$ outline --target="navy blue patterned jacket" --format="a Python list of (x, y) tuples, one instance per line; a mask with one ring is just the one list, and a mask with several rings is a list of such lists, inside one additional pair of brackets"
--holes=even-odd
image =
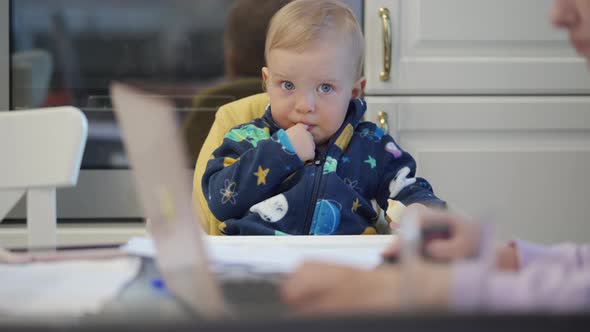
[(437, 198), (426, 180), (419, 178), (412, 184), (397, 187), (391, 192), (390, 182), (414, 177), (416, 168), (415, 160), (410, 155), (399, 148), (391, 136), (387, 135), (372, 122), (360, 122), (367, 107), (363, 100), (356, 99), (351, 101), (343, 124), (329, 142), (324, 153), (316, 152), (316, 160), (304, 164), (297, 155), (285, 131), (273, 121), (269, 106), (263, 117), (234, 128), (225, 136), (222, 144), (213, 154), (207, 165), (202, 181), (203, 190), (211, 211), (217, 219), (221, 220), (220, 229), (222, 233), (230, 235), (291, 235), (366, 234), (375, 233), (375, 226), (378, 216), (371, 202), (373, 198), (385, 211), (389, 197), (405, 204), (420, 203), (431, 205), (445, 205), (444, 201)]

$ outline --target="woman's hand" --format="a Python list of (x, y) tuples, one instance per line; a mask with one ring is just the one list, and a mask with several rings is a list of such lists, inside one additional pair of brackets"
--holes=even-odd
[[(445, 308), (448, 304), (451, 273), (448, 265), (427, 263), (419, 261), (414, 268), (414, 277), (405, 279), (400, 266), (391, 266), (381, 267), (374, 270), (362, 270), (333, 264), (321, 263), (306, 263), (293, 273), (282, 285), (281, 291), (283, 300), (296, 315), (355, 315), (399, 312), (404, 306), (405, 296), (412, 295), (410, 301), (419, 309), (426, 309)], [(411, 289), (410, 293), (406, 292)]]
[[(450, 261), (469, 258), (477, 255), (480, 246), (481, 236), (481, 229), (479, 225), (471, 221), (467, 217), (443, 211), (425, 208), (421, 207), (417, 207), (414, 213), (418, 216), (418, 220), (421, 227), (426, 227), (437, 224), (445, 224), (449, 226), (451, 231), (449, 239), (435, 239), (426, 245), (426, 251), (429, 256), (436, 260)], [(519, 262), (515, 243), (511, 243), (497, 246), (495, 254), (496, 267), (501, 270), (517, 271), (519, 268)], [(381, 254), (385, 257), (393, 257), (398, 256), (401, 248), (401, 241), (395, 241)], [(408, 209), (405, 213), (409, 213)]]
[(389, 312), (394, 308), (399, 307), (399, 274), (379, 269), (369, 271), (328, 263), (311, 262), (303, 265), (287, 278), (282, 285), (281, 292), (283, 301), (298, 315), (355, 314)]
[(516, 244), (514, 242), (510, 242), (510, 243), (503, 245), (498, 246), (496, 253), (496, 266), (499, 270), (510, 271), (517, 271), (520, 269), (520, 265), (519, 258), (517, 252)]
[[(410, 211), (412, 205), (408, 207), (405, 213), (413, 213), (417, 216), (419, 224), (423, 227), (439, 224), (445, 224), (449, 226), (450, 230), (450, 237), (446, 239), (436, 239), (427, 243), (425, 250), (429, 256), (436, 260), (450, 261), (454, 260), (467, 258), (476, 255), (479, 248), (480, 238), (480, 229), (478, 225), (469, 221), (467, 217), (462, 216), (439, 210), (424, 208), (418, 206)], [(383, 254), (384, 257), (392, 257), (398, 255), (401, 247), (401, 241), (395, 241), (392, 245), (385, 250)]]

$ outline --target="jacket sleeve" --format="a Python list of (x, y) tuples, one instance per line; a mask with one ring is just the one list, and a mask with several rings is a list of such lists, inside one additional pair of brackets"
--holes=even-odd
[(251, 206), (275, 195), (283, 180), (295, 171), (304, 166), (295, 152), (284, 130), (280, 130), (270, 137), (267, 129), (258, 127), (251, 123), (232, 129), (225, 137), (221, 146), (214, 151), (212, 159), (208, 163), (202, 181), (203, 192), (213, 215), (221, 221), (244, 216)]
[(451, 288), (451, 305), (455, 310), (462, 311), (480, 310), (509, 312), (540, 311), (567, 312), (585, 310), (590, 310), (590, 246), (565, 245), (546, 249), (550, 252), (538, 253), (536, 257), (517, 272), (490, 271), (477, 262), (456, 263), (453, 267), (453, 276)]
[(419, 177), (415, 177), (416, 171), (416, 163), (413, 157), (399, 147), (390, 135), (384, 135), (381, 141), (376, 147), (379, 150), (375, 153), (380, 156), (382, 168), (379, 179), (379, 186), (376, 199), (379, 205), (386, 211), (388, 204), (387, 200), (390, 198), (401, 202), (406, 206), (413, 203), (421, 203), (430, 206), (446, 207), (446, 202), (435, 196), (432, 188), (428, 181)]

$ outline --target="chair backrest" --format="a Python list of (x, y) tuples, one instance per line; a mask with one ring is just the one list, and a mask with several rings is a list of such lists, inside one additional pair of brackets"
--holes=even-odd
[(263, 93), (263, 80), (259, 77), (247, 77), (221, 83), (199, 92), (194, 98), (193, 107), (194, 110), (188, 114), (183, 124), (183, 134), (187, 148), (189, 159), (194, 165), (214, 119), (215, 111), (224, 105), (246, 97), (258, 94)]
[[(56, 244), (56, 214), (55, 191), (56, 187), (74, 186), (77, 182), (84, 148), (87, 136), (87, 119), (77, 107), (66, 107), (47, 108), (5, 112), (0, 112), (0, 178), (0, 189), (3, 193), (0, 197), (0, 212), (8, 210), (21, 193), (27, 192), (27, 223), (29, 239), (29, 246), (52, 246)], [(0, 220), (5, 216), (0, 213)]]
[(248, 122), (263, 115), (268, 102), (268, 95), (265, 93), (261, 93), (232, 102), (221, 107), (216, 114), (215, 120), (203, 144), (197, 159), (193, 181), (193, 199), (195, 206), (201, 206), (198, 210), (205, 229), (210, 235), (219, 235), (220, 232), (218, 228), (219, 222), (211, 213), (201, 187), (201, 182), (207, 163), (215, 149), (220, 146), (226, 133), (235, 126)]

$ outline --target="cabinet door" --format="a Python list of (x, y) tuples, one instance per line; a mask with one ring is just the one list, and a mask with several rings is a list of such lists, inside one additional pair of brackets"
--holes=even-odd
[(544, 242), (571, 240), (587, 242), (590, 238), (590, 132), (590, 97), (565, 97), (367, 97), (369, 111), (365, 119), (376, 121), (378, 112), (385, 112), (388, 116), (389, 131), (406, 150), (417, 160), (418, 174), (431, 182), (437, 195), (448, 201), (450, 208), (474, 215), (492, 215), (498, 224), (500, 237), (504, 239), (519, 237)]
[[(551, 26), (549, 17), (553, 0), (365, 0), (364, 22), (367, 48), (365, 71), (367, 81), (366, 94), (582, 94), (590, 92), (590, 77), (583, 59), (576, 55), (568, 40), (566, 32)], [(390, 40), (391, 62), (389, 80), (382, 80), (379, 75), (384, 71), (387, 45)], [(381, 8), (389, 10), (389, 19), (383, 19), (380, 14)], [(390, 39), (383, 28), (390, 25)]]
[(9, 1), (1, 1), (0, 4), (0, 111), (5, 111), (9, 109), (9, 76), (9, 33), (10, 27), (9, 12)]

